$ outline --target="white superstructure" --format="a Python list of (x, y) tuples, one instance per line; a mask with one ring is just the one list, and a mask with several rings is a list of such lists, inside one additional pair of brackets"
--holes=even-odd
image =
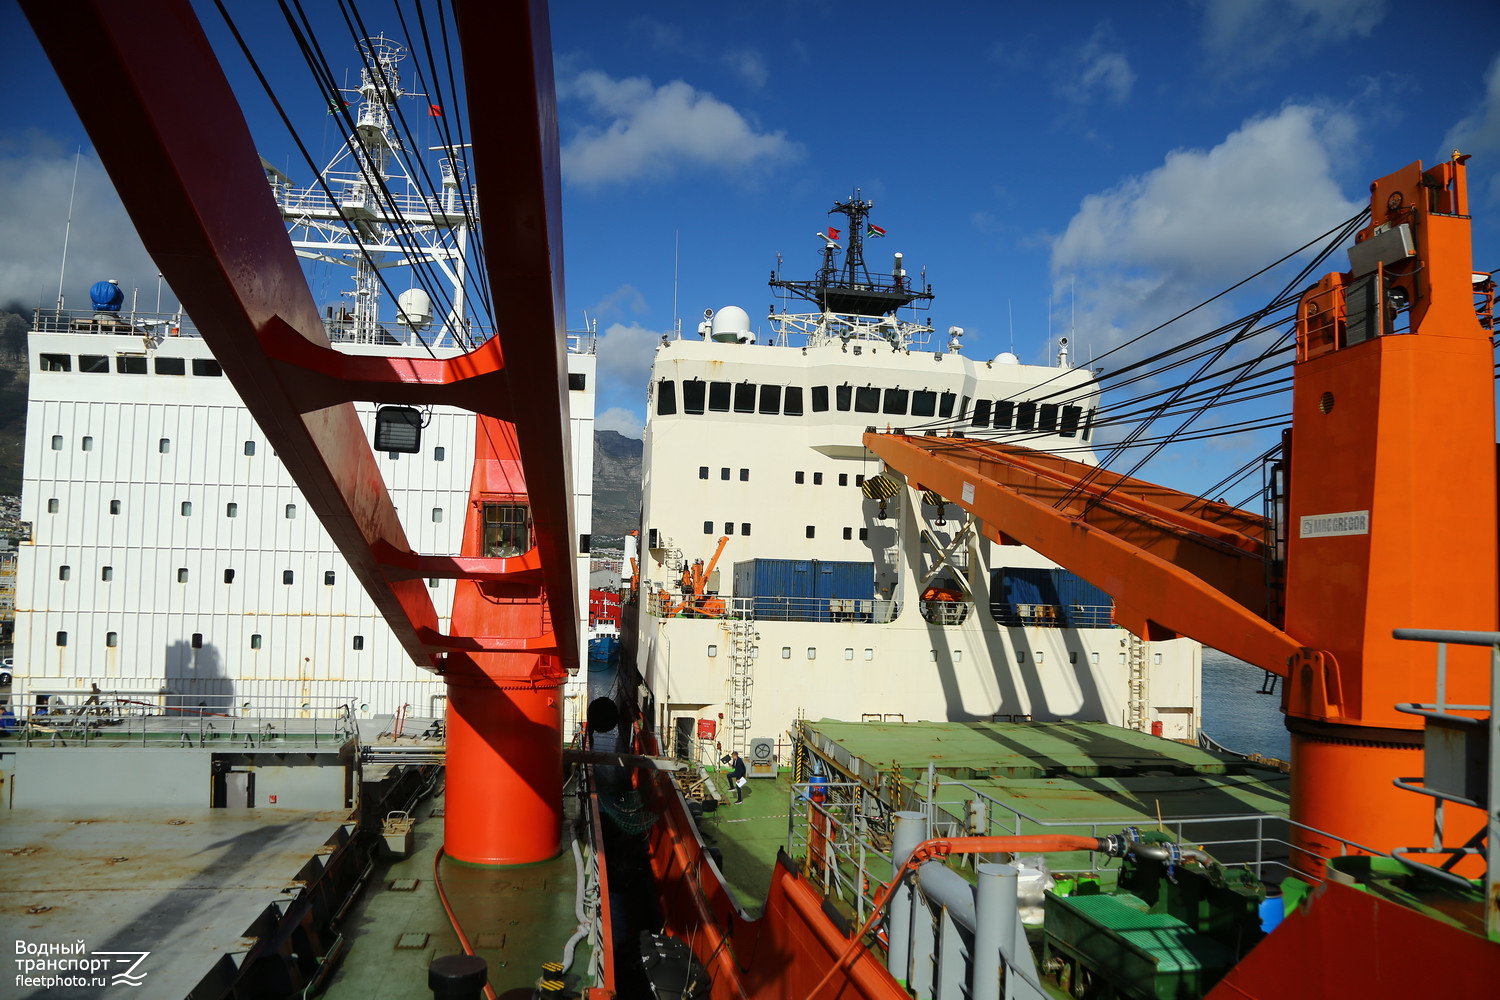
[[(962, 510), (892, 475), (861, 443), (867, 426), (1010, 440), (1084, 461), (1099, 393), (1090, 371), (1068, 367), (1064, 346), (1054, 366), (1022, 365), (1010, 354), (979, 361), (960, 354), (962, 330), (950, 329), (947, 351), (924, 347), (932, 329), (898, 318), (894, 304), (930, 296), (907, 283), (898, 254), (892, 276), (834, 275), (832, 238), (819, 283), (772, 282), (823, 305), (821, 312), (774, 315), (771, 343), (756, 343), (744, 311), (732, 306), (707, 315), (697, 338), (667, 340), (656, 350), (643, 452), (644, 481), (637, 664), (654, 703), (653, 721), (671, 739), (698, 739), (699, 720), (711, 721), (717, 745), (745, 752), (752, 738), (781, 736), (796, 718), (951, 720), (1010, 718), (1098, 720), (1182, 739), (1196, 738), (1200, 712), (1200, 646), (1190, 640), (1144, 643), (1110, 624), (1109, 599), (1028, 548), (985, 538)], [(723, 537), (724, 550), (702, 596), (692, 593), (693, 563), (710, 561)], [(835, 206), (850, 216), (850, 236), (863, 232), (863, 202)], [(1018, 602), (1019, 578), (1042, 583), (1037, 596)]]
[[(359, 714), (443, 715), (444, 684), (409, 659), (334, 546), (187, 316), (121, 311), (124, 291), (100, 282), (92, 311), (38, 311), (29, 343), (30, 385), (22, 505), (32, 536), (21, 547), (16, 592), (15, 662), (18, 694), (87, 699), (97, 690), (156, 705), (353, 704)], [(475, 346), (487, 336), (467, 306), (466, 252), (479, 211), (459, 146), (441, 147), (435, 170), (424, 169), (394, 126), (404, 48), (379, 35), (362, 43), (360, 86), (345, 92), (350, 136), (311, 187), (297, 188), (281, 170), (264, 168), (297, 254), (318, 264), (349, 268), (354, 283), (324, 314), (329, 342), (346, 353), (446, 358)], [(476, 418), (468, 411), (436, 406), (426, 413), (420, 453), (378, 453), (377, 463), (413, 548), (423, 554), (458, 554), (472, 479)], [(595, 362), (592, 332), (569, 337), (568, 367), (581, 664), (586, 660)], [(568, 734), (581, 714), (586, 679), (582, 673), (566, 687)], [(428, 580), (444, 631), (452, 608), (453, 581)], [(367, 433), (373, 433), (375, 406), (357, 403)]]

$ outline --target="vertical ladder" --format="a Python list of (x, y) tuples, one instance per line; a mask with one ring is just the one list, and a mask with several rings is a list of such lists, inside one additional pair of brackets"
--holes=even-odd
[(756, 629), (752, 609), (748, 600), (743, 607), (736, 607), (734, 616), (725, 623), (729, 641), (729, 676), (730, 688), (727, 717), (729, 731), (729, 749), (739, 752), (742, 758), (748, 759), (750, 736), (754, 654), (759, 635)]
[(1150, 729), (1149, 691), (1147, 667), (1150, 644), (1127, 632), (1128, 695), (1125, 726), (1130, 729), (1145, 732)]

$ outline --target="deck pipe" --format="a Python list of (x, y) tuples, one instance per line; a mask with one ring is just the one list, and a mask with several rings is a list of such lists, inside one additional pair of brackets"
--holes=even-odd
[(911, 889), (902, 876), (906, 861), (914, 849), (926, 839), (926, 814), (915, 811), (895, 812), (892, 839), (893, 876), (899, 880), (892, 894), (888, 912), (888, 935), (887, 970), (903, 987), (907, 986), (910, 964), (912, 901)]
[(971, 962), (970, 1000), (1001, 1000), (1001, 970), (1005, 967), (1007, 957), (1015, 952), (1017, 931), (1020, 926), (1018, 912), (1019, 869), (1015, 865), (988, 863), (977, 866), (978, 881), (975, 891), (974, 953)]

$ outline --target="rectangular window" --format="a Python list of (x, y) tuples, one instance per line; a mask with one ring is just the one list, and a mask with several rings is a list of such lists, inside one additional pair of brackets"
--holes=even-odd
[(441, 523), (443, 520), (444, 513), (442, 508), (438, 507), (431, 509), (431, 520), (435, 523)]
[(794, 474), (794, 479), (796, 484), (805, 484), (805, 471), (796, 471)]
[(739, 481), (743, 482), (747, 482), (750, 478), (748, 469), (744, 468), (739, 470)]
[(997, 429), (1009, 429), (1013, 427), (1014, 402), (1009, 400), (996, 400), (993, 418), (993, 426)]
[(68, 644), (68, 633), (65, 631), (57, 631), (55, 637), (55, 644), (60, 647), (66, 647)]
[(106, 633), (106, 647), (110, 648), (114, 648), (118, 646), (118, 632), (111, 631)]
[(246, 456), (254, 456), (256, 453), (256, 442), (253, 440), (246, 440), (243, 444), (243, 454)]
[(970, 399), (966, 394), (962, 399), (957, 414), (958, 419), (963, 419), (968, 415)]
[(223, 573), (223, 582), (226, 584), (233, 584), (235, 577), (235, 570), (231, 568), (232, 569), (225, 569)]
[(222, 367), (217, 361), (210, 359), (192, 359), (192, 372), (194, 376), (219, 377), (223, 375)]
[(846, 383), (835, 388), (836, 406), (839, 411), (848, 411), (851, 409), (853, 394), (853, 387)]
[(579, 552), (582, 554), (588, 554), (591, 550), (591, 534), (580, 534), (579, 539)]
[(234, 518), (238, 516), (238, 504), (234, 502), (226, 503), (225, 516), (230, 518)]
[(64, 444), (64, 437), (61, 435), (53, 435), (51, 438), (51, 450), (58, 451), (63, 450)]
[(295, 519), (297, 515), (297, 508), (295, 504), (286, 504), (284, 508), (284, 519)]
[(108, 373), (110, 369), (108, 356), (86, 355), (79, 355), (79, 371), (83, 373)]
[(975, 427), (985, 427), (989, 426), (992, 401), (988, 399), (980, 399), (975, 402), (970, 423)]
[(783, 414), (789, 416), (800, 416), (804, 414), (803, 403), (803, 389), (799, 386), (787, 386), (784, 391)]
[(437, 446), (434, 448), (433, 455), (434, 461), (445, 461), (446, 457), (446, 450), (444, 446)]
[(811, 388), (811, 403), (813, 412), (823, 412), (829, 410), (829, 395), (827, 386), (815, 386)]
[(847, 473), (840, 473), (838, 481), (839, 486), (847, 486), (848, 484), (849, 477)]
[(1083, 441), (1088, 441), (1090, 437), (1094, 421), (1096, 410), (1090, 409), (1087, 413), (1086, 419), (1083, 426), (1081, 437)]
[(858, 532), (858, 536), (859, 540), (864, 541), (868, 540), (868, 528), (864, 527), (861, 527)]
[(1059, 428), (1059, 436), (1073, 437), (1077, 435), (1082, 415), (1082, 408), (1074, 405), (1064, 405), (1061, 410), (1061, 418)]
[(893, 415), (906, 415), (909, 397), (909, 390), (895, 388), (887, 388), (884, 393), (882, 412)]
[(727, 536), (733, 535), (735, 526), (733, 522), (724, 522), (723, 534)]
[(50, 514), (57, 514), (60, 510), (60, 502), (58, 498), (49, 498), (47, 502), (47, 512)]
[(289, 569), (283, 571), (282, 580), (284, 585), (290, 585), (294, 583), (294, 571)]
[(331, 586), (335, 585), (336, 579), (335, 571), (330, 571), (324, 572), (323, 582), (325, 586)]
[(187, 517), (192, 515), (192, 501), (183, 501), (180, 505), (180, 512), (181, 516)]
[(203, 633), (193, 633), (191, 637), (191, 647), (195, 649), (201, 649), (203, 646)]
[(94, 438), (91, 436), (84, 436), (81, 440), (80, 444), (83, 451), (92, 451), (94, 447)]
[(751, 524), (747, 522), (740, 524), (740, 533), (744, 536), (749, 536), (751, 533)]
[(699, 469), (699, 476), (700, 480), (707, 480), (709, 477), (709, 467), (701, 466)]
[(1028, 431), (1035, 429), (1035, 423), (1037, 403), (1028, 401), (1017, 404), (1016, 425), (1017, 429)]
[(781, 411), (781, 402), (782, 386), (768, 384), (760, 386), (758, 413), (766, 415), (779, 415)]
[(815, 526), (809, 525), (805, 528), (806, 537), (810, 539), (815, 537)]
[(66, 581), (70, 580), (71, 574), (71, 567), (67, 565), (60, 565), (58, 571), (58, 579), (61, 581)]
[(940, 398), (938, 415), (942, 417), (952, 417), (957, 397), (955, 393), (951, 392), (942, 392)]
[(705, 412), (706, 383), (698, 379), (683, 382), (683, 409), (686, 414), (700, 415)]
[(936, 411), (937, 392), (928, 390), (920, 390), (913, 393), (911, 415), (916, 416), (934, 416)]
[(726, 382), (713, 382), (709, 384), (708, 399), (708, 409), (713, 412), (728, 412), (730, 407), (731, 386)]
[(178, 583), (182, 583), (184, 584), (189, 582), (189, 569), (179, 567), (176, 572), (176, 579)]
[(493, 558), (497, 557), (504, 558), (522, 555), (533, 547), (532, 524), (529, 503), (499, 503), (487, 502), (482, 505), (484, 534), (481, 555)]
[(114, 574), (112, 566), (106, 566), (101, 566), (101, 582), (112, 582)]
[(709, 521), (705, 521), (703, 524), (703, 533), (710, 536), (713, 532), (713, 522)]
[(154, 360), (154, 370), (156, 374), (163, 375), (182, 376), (186, 374), (186, 363), (184, 358), (158, 356)]
[(721, 469), (721, 481), (729, 481), (731, 477), (730, 475), (731, 469), (725, 467)]
[(64, 354), (41, 354), (39, 358), (40, 370), (44, 372), (68, 372), (72, 370), (72, 360), (70, 355)]
[(158, 440), (158, 450), (160, 454), (166, 454), (171, 452), (171, 441), (167, 438), (163, 438)]
[(427, 585), (430, 589), (434, 589), (438, 588), (440, 582), (438, 578), (428, 578)]
[(116, 354), (116, 369), (117, 373), (138, 374), (147, 374), (146, 358), (144, 354)]
[(677, 412), (676, 387), (674, 380), (659, 380), (657, 386), (657, 407), (656, 411), (658, 415), (673, 415)]
[(871, 413), (878, 412), (880, 404), (880, 390), (872, 386), (856, 388), (855, 395), (855, 412)]
[(1041, 404), (1038, 413), (1038, 428), (1044, 431), (1053, 432), (1057, 430), (1059, 404)]
[(735, 384), (733, 405), (734, 411), (738, 413), (750, 413), (755, 411), (756, 403), (756, 386), (748, 382)]
[(852, 540), (852, 527), (843, 527), (843, 540)]
[(823, 485), (823, 472), (813, 472), (813, 485)]
[(258, 650), (262, 648), (263, 644), (263, 638), (261, 634), (252, 634), (250, 638), (250, 648), (254, 650)]
[(355, 635), (352, 639), (352, 649), (356, 651), (360, 651), (364, 649), (365, 641), (364, 636), (360, 635)]
[(586, 373), (569, 373), (568, 377), (569, 391), (584, 391), (587, 386), (587, 378)]
[(109, 501), (109, 513), (112, 515), (119, 515), (121, 512), (121, 501), (117, 499), (113, 499)]

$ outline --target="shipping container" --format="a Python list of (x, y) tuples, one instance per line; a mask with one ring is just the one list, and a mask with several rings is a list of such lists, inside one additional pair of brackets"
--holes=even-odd
[(992, 612), (1001, 624), (1049, 625), (1072, 628), (1106, 627), (1112, 624), (1112, 599), (1106, 592), (1073, 573), (1062, 569), (1004, 567), (991, 571)]
[(795, 621), (832, 621), (869, 620), (873, 612), (874, 582), (874, 564), (862, 562), (777, 559), (753, 559), (734, 564), (734, 597), (751, 599), (751, 611), (757, 619)]

